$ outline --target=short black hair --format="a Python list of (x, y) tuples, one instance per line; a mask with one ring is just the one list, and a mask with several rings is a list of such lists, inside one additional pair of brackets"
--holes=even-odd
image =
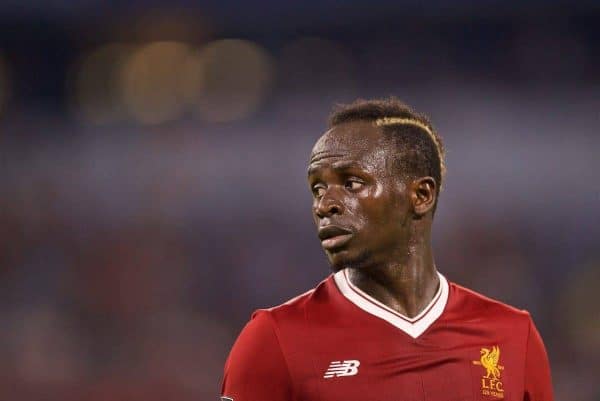
[(390, 137), (396, 146), (398, 152), (396, 160), (398, 169), (408, 175), (415, 177), (432, 176), (437, 184), (436, 195), (439, 195), (445, 170), (443, 142), (441, 138), (433, 127), (427, 116), (413, 111), (411, 107), (394, 97), (389, 98), (365, 100), (359, 99), (349, 104), (340, 104), (335, 107), (329, 118), (329, 129), (341, 124), (357, 121), (371, 121), (382, 127), (384, 133)]

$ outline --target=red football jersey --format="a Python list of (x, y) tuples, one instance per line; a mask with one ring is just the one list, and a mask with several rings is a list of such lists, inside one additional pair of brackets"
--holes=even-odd
[(387, 307), (353, 285), (343, 270), (330, 276), (314, 289), (277, 307), (256, 311), (237, 339), (226, 362), (222, 390), (222, 400), (247, 401), (469, 401), (479, 400), (534, 401), (552, 401), (553, 397), (548, 360), (542, 340), (528, 313), (490, 299), (448, 281), (440, 274), (440, 287), (430, 303), (417, 317), (408, 318)]

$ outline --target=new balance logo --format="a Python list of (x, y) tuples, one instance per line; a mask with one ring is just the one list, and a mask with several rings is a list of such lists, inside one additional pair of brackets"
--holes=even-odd
[(352, 376), (357, 374), (360, 361), (356, 360), (344, 360), (343, 362), (339, 361), (333, 361), (329, 366), (323, 377), (327, 379), (334, 377), (348, 376)]

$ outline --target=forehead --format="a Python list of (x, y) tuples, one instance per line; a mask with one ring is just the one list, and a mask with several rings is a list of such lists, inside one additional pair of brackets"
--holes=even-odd
[(353, 159), (357, 161), (372, 161), (385, 159), (388, 152), (389, 143), (385, 138), (381, 129), (370, 122), (359, 121), (341, 124), (329, 130), (318, 139), (312, 150), (309, 163), (314, 163), (331, 158)]

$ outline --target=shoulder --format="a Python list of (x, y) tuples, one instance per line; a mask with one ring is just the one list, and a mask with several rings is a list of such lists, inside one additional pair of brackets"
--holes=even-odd
[(331, 275), (318, 284), (316, 287), (288, 300), (282, 304), (268, 308), (257, 309), (252, 315), (252, 320), (257, 319), (264, 321), (269, 321), (276, 331), (283, 325), (287, 326), (297, 324), (301, 324), (305, 321), (308, 311), (317, 308), (324, 307), (328, 304), (327, 300), (331, 298), (332, 294), (332, 286), (335, 286)]
[(498, 300), (491, 298), (472, 290), (452, 282), (450, 282), (450, 294), (454, 308), (467, 317), (480, 319), (487, 317), (494, 320), (529, 325), (531, 321), (531, 317), (528, 311), (514, 307)]

